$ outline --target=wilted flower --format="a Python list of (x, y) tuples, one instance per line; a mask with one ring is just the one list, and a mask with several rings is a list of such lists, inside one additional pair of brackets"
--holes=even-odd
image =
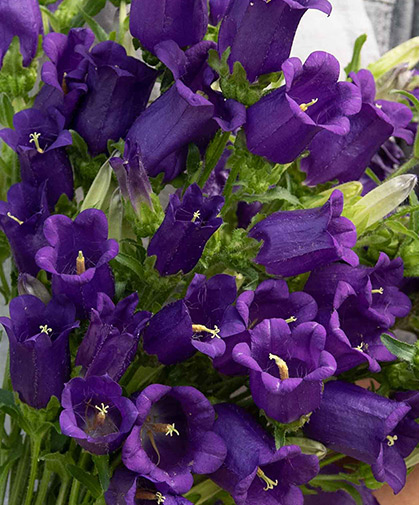
[(108, 376), (93, 376), (85, 379), (78, 377), (74, 378), (65, 385), (61, 400), (61, 404), (64, 409), (60, 416), (60, 426), (63, 434), (73, 438), (85, 449), (94, 454), (105, 454), (116, 450), (122, 443), (131, 429), (138, 414), (134, 404), (128, 398), (122, 397), (122, 388)]
[(37, 297), (30, 295), (23, 295), (10, 300), (10, 319), (6, 317), (0, 318), (0, 322), (4, 327), (9, 338), (10, 354), (10, 375), (14, 391), (18, 392), (21, 400), (33, 407), (38, 409), (46, 407), (52, 396), (60, 397), (65, 383), (69, 378), (70, 374), (69, 333), (79, 325), (75, 320), (75, 307), (64, 297), (55, 297), (46, 305)]
[(217, 470), (223, 462), (226, 454), (226, 448), (223, 441), (213, 430), (215, 415), (214, 409), (204, 395), (194, 388), (182, 386), (175, 387), (153, 384), (141, 392), (136, 401), (138, 416), (136, 424), (124, 445), (122, 453), (122, 461), (127, 468), (156, 483), (164, 482), (170, 486), (174, 493), (185, 493), (192, 487), (193, 481), (192, 472), (196, 474), (210, 474)]

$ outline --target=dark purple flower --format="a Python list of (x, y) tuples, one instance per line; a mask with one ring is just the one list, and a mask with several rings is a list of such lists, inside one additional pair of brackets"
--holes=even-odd
[(229, 60), (231, 70), (235, 61), (239, 61), (244, 66), (249, 80), (254, 81), (259, 75), (279, 71), (285, 60), (289, 57), (296, 30), (303, 15), (309, 9), (316, 9), (330, 15), (332, 7), (328, 0), (231, 0), (220, 28), (219, 37), (219, 51), (221, 55), (229, 47), (231, 47), (231, 54)]
[(64, 147), (72, 144), (72, 138), (70, 132), (64, 129), (64, 118), (58, 111), (54, 111), (51, 115), (47, 115), (39, 110), (33, 109), (26, 109), (15, 114), (13, 119), (14, 129), (7, 129), (0, 130), (0, 138), (10, 146), (19, 156), (21, 176), (22, 180), (35, 186), (39, 186), (47, 180), (47, 193), (49, 205), (53, 208), (62, 193), (66, 194), (71, 200), (73, 196), (73, 175), (71, 165)]
[(98, 292), (102, 292), (111, 297), (114, 293), (114, 282), (108, 262), (118, 254), (118, 243), (112, 239), (108, 239), (108, 225), (106, 217), (102, 211), (95, 209), (87, 209), (78, 215), (74, 221), (63, 215), (55, 215), (48, 218), (44, 226), (44, 233), (49, 245), (40, 249), (36, 255), (36, 263), (43, 269), (52, 274), (52, 289), (55, 294), (64, 293), (73, 301), (80, 317), (86, 317), (91, 308), (95, 306)]
[(76, 365), (81, 365), (86, 378), (94, 375), (98, 376), (106, 374), (115, 381), (119, 381), (135, 356), (141, 332), (151, 315), (148, 311), (134, 313), (138, 302), (138, 294), (134, 293), (121, 301), (115, 306), (110, 298), (105, 293), (98, 293), (96, 308), (92, 308), (89, 327), (78, 350), (75, 362)]
[(105, 499), (106, 505), (151, 505), (154, 501), (158, 504), (171, 505), (193, 505), (190, 501), (183, 497), (174, 493), (167, 484), (159, 482), (155, 483), (121, 466), (116, 469), (116, 470), (110, 482), (109, 488), (105, 493)]
[(60, 426), (63, 434), (75, 439), (81, 447), (94, 454), (106, 454), (118, 449), (130, 431), (138, 415), (135, 405), (127, 398), (123, 397), (121, 387), (109, 377), (105, 376), (92, 376), (85, 379), (78, 377), (74, 378), (65, 385), (61, 400), (61, 404), (64, 409), (60, 416)]
[(274, 441), (248, 413), (236, 405), (230, 404), (221, 404), (216, 406), (217, 419), (213, 430), (224, 440), (227, 447), (227, 455), (224, 463), (219, 470), (210, 476), (214, 482), (229, 492), (233, 497), (237, 505), (253, 505), (257, 504), (276, 505), (303, 505), (303, 495), (298, 486), (306, 483), (316, 476), (319, 470), (317, 457), (313, 456), (303, 455), (299, 447), (294, 445), (285, 446), (276, 451)]
[(165, 364), (171, 364), (185, 360), (192, 356), (197, 350), (213, 358), (223, 355), (226, 347), (224, 339), (233, 331), (237, 332), (245, 328), (242, 321), (238, 319), (225, 327), (225, 331), (221, 333), (220, 328), (228, 309), (234, 302), (236, 298), (236, 285), (234, 277), (223, 274), (216, 275), (208, 280), (204, 275), (196, 274), (188, 288), (185, 298), (169, 304), (164, 307), (151, 319), (144, 332), (144, 350), (150, 354), (156, 354), (161, 362)]
[(220, 372), (229, 375), (247, 375), (247, 369), (234, 361), (232, 355), (233, 348), (239, 343), (243, 342), (250, 345), (250, 330), (265, 319), (280, 318), (285, 320), (292, 329), (302, 323), (309, 321), (314, 321), (317, 313), (317, 305), (313, 298), (306, 293), (300, 292), (289, 293), (288, 287), (285, 281), (271, 279), (262, 282), (255, 291), (246, 291), (239, 296), (235, 305), (227, 308), (226, 313), (220, 326), (220, 334), (224, 339), (226, 350), (222, 356), (214, 358), (213, 365)]
[(43, 225), (49, 214), (45, 183), (36, 188), (27, 183), (21, 182), (10, 187), (7, 194), (8, 202), (0, 201), (0, 228), (5, 234), (9, 242), (17, 268), (21, 272), (25, 272), (34, 275), (38, 274), (39, 268), (35, 261), (35, 255), (38, 250), (47, 244), (43, 233)]
[[(358, 113), (361, 107), (361, 95), (359, 90), (354, 84), (346, 82), (337, 82), (339, 77), (339, 64), (335, 57), (326, 52), (314, 52), (309, 56), (304, 64), (297, 58), (289, 58), (282, 66), (286, 85), (268, 94), (247, 110), (247, 122), (245, 128), (248, 149), (253, 153), (262, 156), (276, 163), (290, 163), (300, 155), (318, 133), (325, 130), (339, 135), (346, 135), (350, 128), (349, 120), (346, 116)], [(259, 4), (265, 0), (258, 0)]]
[(203, 188), (203, 192), (209, 196), (222, 195), (224, 187), (229, 175), (229, 169), (225, 167), (229, 158), (232, 153), (232, 149), (225, 149), (219, 160), (207, 180)]
[(351, 73), (352, 80), (362, 94), (362, 107), (359, 113), (350, 117), (350, 129), (347, 135), (337, 135), (331, 131), (324, 131), (315, 136), (309, 147), (310, 155), (301, 161), (301, 169), (307, 173), (306, 183), (310, 185), (320, 184), (337, 179), (339, 183), (357, 180), (362, 176), (374, 155), (379, 150), (380, 146), (392, 136), (400, 136), (408, 141), (413, 141), (413, 133), (405, 129), (412, 119), (412, 113), (407, 106), (393, 102), (383, 101), (375, 102), (375, 84), (373, 75), (367, 70), (360, 70), (357, 74)]
[(122, 461), (127, 468), (157, 483), (163, 482), (169, 485), (175, 493), (181, 494), (187, 492), (193, 484), (192, 472), (196, 474), (210, 474), (217, 470), (223, 462), (226, 454), (226, 448), (223, 441), (213, 430), (215, 415), (214, 409), (204, 395), (194, 388), (182, 386), (176, 387), (153, 384), (140, 393), (135, 403), (139, 413), (136, 424), (124, 445), (122, 453)]
[(10, 349), (10, 373), (13, 389), (18, 392), (21, 400), (36, 409), (45, 408), (52, 396), (60, 397), (65, 383), (70, 377), (69, 333), (79, 325), (75, 320), (75, 307), (64, 297), (55, 297), (46, 305), (36, 297), (31, 295), (23, 295), (10, 300), (10, 319), (6, 317), (0, 318), (0, 322), (4, 327), (8, 336)]
[(206, 0), (154, 0), (152, 3), (147, 0), (133, 0), (131, 5), (130, 20), (130, 30), (132, 35), (137, 38), (146, 49), (153, 52), (156, 45), (163, 41), (172, 40), (182, 47), (195, 44), (202, 40), (206, 32), (208, 23), (208, 9)]
[(20, 40), (20, 50), (23, 57), (23, 65), (27, 67), (35, 56), (38, 44), (38, 36), (43, 33), (43, 27), (41, 14), (38, 2), (37, 0), (32, 0), (6, 1), (0, 1), (0, 69), (3, 63), (3, 59), (12, 41), (13, 37), (18, 36)]
[(393, 401), (355, 385), (337, 381), (325, 383), (323, 398), (320, 408), (311, 415), (310, 422), (305, 425), (304, 430), (307, 436), (323, 443), (329, 448), (355, 458), (371, 465), (374, 476), (379, 482), (387, 482), (397, 494), (403, 487), (406, 479), (406, 466), (403, 458), (407, 457), (413, 450), (419, 441), (419, 425), (405, 417), (410, 412), (410, 406), (406, 403)]
[(199, 261), (206, 243), (221, 225), (223, 221), (218, 215), (224, 203), (224, 198), (220, 196), (204, 197), (201, 190), (197, 184), (193, 184), (186, 190), (181, 201), (176, 194), (171, 195), (163, 222), (152, 238), (148, 248), (148, 256), (157, 255), (155, 267), (162, 275), (169, 275), (177, 273), (181, 270), (186, 273), (192, 270)]
[(322, 395), (323, 381), (333, 375), (336, 369), (336, 363), (332, 355), (325, 350), (326, 332), (322, 326), (314, 322), (302, 323), (292, 332), (284, 319), (267, 319), (250, 331), (251, 337), (251, 347), (245, 343), (238, 344), (233, 351), (233, 359), (249, 369), (250, 379), (250, 388), (254, 400), (257, 406), (265, 411), (268, 416), (282, 423), (288, 423), (298, 420), (301, 416), (309, 413), (318, 408), (321, 402)]
[(222, 20), (226, 13), (228, 7), (231, 0), (209, 0), (210, 17), (209, 19), (211, 25), (216, 26)]
[(354, 266), (359, 263), (358, 256), (350, 249), (356, 244), (356, 228), (350, 220), (341, 216), (343, 208), (343, 194), (336, 189), (325, 204), (321, 207), (312, 209), (275, 212), (257, 224), (249, 231), (249, 236), (258, 240), (263, 240), (263, 245), (256, 258), (256, 262), (265, 266), (268, 273), (277, 275), (288, 276), (297, 275), (341, 259)]
[(334, 356), (337, 362), (337, 374), (367, 362), (371, 370), (375, 372), (381, 370), (378, 361), (392, 361), (394, 357), (381, 342), (380, 336), (394, 325), (396, 317), (405, 317), (411, 309), (411, 303), (408, 297), (399, 290), (403, 280), (403, 262), (401, 258), (391, 260), (382, 252), (375, 267), (369, 268), (361, 266), (356, 268), (342, 264), (329, 265), (312, 272), (304, 289), (315, 298), (319, 306), (318, 321), (325, 326), (327, 333), (326, 349)]
[(261, 202), (257, 202), (247, 203), (243, 201), (238, 202), (237, 209), (236, 213), (238, 222), (237, 226), (240, 228), (247, 229), (251, 222), (254, 216), (256, 216), (262, 208), (263, 204)]
[(124, 137), (136, 118), (145, 108), (158, 73), (139, 60), (127, 55), (125, 49), (120, 45), (112, 41), (104, 41), (94, 47), (90, 53), (85, 53), (89, 63), (87, 79), (88, 92), (83, 98), (74, 118), (74, 127), (86, 141), (92, 154), (96, 155), (106, 151), (108, 139), (119, 140), (120, 137)]

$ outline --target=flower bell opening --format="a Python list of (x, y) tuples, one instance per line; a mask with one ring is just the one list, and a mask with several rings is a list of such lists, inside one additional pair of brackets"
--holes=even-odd
[(9, 212), (7, 212), (7, 217), (8, 217), (16, 222), (20, 225), (21, 225), (25, 222), (20, 220)]
[(378, 294), (382, 295), (384, 293), (384, 289), (383, 287), (379, 287), (381, 288), (371, 290), (371, 293), (374, 294)]
[(271, 353), (269, 355), (269, 359), (275, 361), (276, 364), (279, 370), (279, 375), (281, 380), (285, 380), (289, 378), (289, 370), (287, 365), (286, 362), (279, 357)]
[(398, 436), (396, 435), (393, 436), (389, 435), (385, 438), (388, 440), (387, 445), (390, 447), (394, 446), (396, 441), (398, 440)]
[(44, 152), (44, 150), (40, 147), (39, 140), (39, 139), (41, 135), (40, 133), (35, 132), (30, 134), (29, 135), (29, 139), (30, 137), (29, 143), (34, 143), (36, 149), (38, 153), (43, 154)]
[(266, 483), (266, 488), (265, 486), (264, 491), (266, 491), (274, 489), (278, 484), (278, 480), (275, 480), (275, 481), (267, 477), (263, 471), (258, 467), (257, 472), (257, 476)]
[(85, 258), (82, 251), (79, 251), (78, 254), (76, 261), (76, 270), (78, 275), (79, 275), (83, 274), (86, 270), (85, 265)]
[(48, 327), (48, 325), (44, 324), (46, 325), (40, 325), (39, 328), (41, 331), (41, 333), (44, 333), (48, 335), (51, 333), (52, 333), (52, 329)]
[(222, 338), (219, 334), (220, 330), (216, 324), (214, 327), (214, 329), (210, 329), (203, 325), (197, 324), (192, 324), (192, 329), (194, 333), (200, 333), (205, 332), (210, 334), (211, 335), (211, 339), (216, 338)]
[(201, 217), (200, 212), (199, 210), (193, 213), (193, 216), (191, 222), (197, 222), (195, 221)]
[(176, 428), (174, 423), (170, 424), (166, 423), (154, 423), (149, 420), (143, 425), (142, 431), (145, 429), (147, 437), (150, 443), (152, 448), (157, 456), (156, 467), (160, 464), (161, 459), (161, 455), (156, 442), (155, 435), (159, 434), (163, 434), (167, 437), (168, 435), (173, 438), (173, 435), (180, 436), (180, 432)]
[(318, 98), (314, 98), (316, 99), (312, 99), (309, 103), (303, 103), (299, 105), (300, 109), (304, 112), (305, 112), (309, 109), (308, 108), (312, 106), (318, 102)]
[(84, 430), (91, 438), (97, 438), (118, 432), (118, 428), (115, 423), (110, 413), (111, 407), (110, 405), (105, 405), (103, 402), (98, 405), (96, 404), (92, 404), (92, 399), (85, 403), (84, 418)]

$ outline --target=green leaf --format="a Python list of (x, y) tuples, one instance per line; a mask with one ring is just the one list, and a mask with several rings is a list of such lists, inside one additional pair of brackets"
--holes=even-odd
[(363, 500), (361, 495), (357, 489), (349, 483), (344, 481), (332, 480), (331, 481), (325, 480), (321, 480), (320, 478), (316, 478), (309, 483), (314, 486), (319, 487), (326, 492), (335, 492), (340, 490), (344, 491), (352, 497), (356, 505), (363, 505)]
[(388, 220), (386, 221), (385, 222), (385, 226), (391, 229), (393, 232), (402, 234), (407, 236), (411, 238), (416, 241), (418, 242), (419, 238), (418, 234), (413, 231), (409, 229), (401, 223), (398, 221)]
[(85, 19), (82, 11), (90, 17), (94, 17), (104, 8), (106, 4), (106, 0), (83, 0), (80, 2), (79, 0), (79, 7), (76, 12), (76, 15), (73, 17), (71, 26), (73, 27), (82, 26)]
[(13, 128), (13, 123), (14, 109), (12, 104), (9, 98), (6, 93), (0, 93), (0, 125), (5, 126), (3, 127)]
[[(417, 97), (411, 93), (408, 92), (403, 90), (394, 90), (390, 93), (395, 93), (400, 94), (408, 98), (413, 104), (416, 110), (417, 114), (419, 114), (419, 101)], [(419, 159), (419, 129), (416, 133), (415, 141), (414, 142), (413, 153), (414, 157)]]
[(188, 152), (186, 164), (186, 170), (188, 175), (189, 183), (190, 184), (197, 181), (199, 174), (199, 169), (201, 165), (201, 155), (198, 147), (195, 143), (190, 143), (188, 147)]
[(82, 204), (80, 211), (85, 210), (89, 208), (95, 208), (100, 209), (103, 205), (109, 189), (111, 181), (112, 173), (112, 169), (108, 159), (102, 166), (96, 176)]
[[(196, 505), (203, 505), (206, 501), (222, 492), (222, 489), (209, 479), (207, 479), (201, 483), (194, 486), (185, 496), (185, 498), (190, 499), (194, 498), (193, 502)], [(197, 497), (199, 499), (196, 501)]]
[(201, 176), (199, 177), (198, 184), (202, 189), (212, 171), (214, 169), (223, 153), (230, 136), (230, 132), (225, 132), (220, 129), (210, 143), (206, 151), (205, 155), (205, 159)]
[(108, 35), (106, 32), (96, 20), (87, 13), (84, 9), (80, 7), (80, 12), (83, 18), (89, 26), (93, 32), (99, 42), (102, 42), (108, 40)]
[(356, 40), (354, 46), (352, 58), (350, 63), (344, 69), (348, 76), (351, 72), (358, 72), (361, 67), (361, 52), (364, 45), (367, 39), (367, 35), (362, 33)]
[(61, 31), (61, 25), (60, 21), (55, 15), (55, 14), (46, 7), (42, 5), (41, 4), (40, 8), (44, 21), (44, 29), (45, 27), (45, 23), (49, 23), (51, 26), (54, 32), (60, 33)]
[(41, 456), (40, 459), (44, 461), (47, 469), (59, 475), (63, 481), (69, 479), (67, 467), (69, 465), (73, 465), (74, 461), (69, 452), (63, 453), (56, 452), (52, 453), (48, 453)]
[(387, 52), (378, 60), (367, 67), (373, 74), (375, 79), (377, 79), (400, 64), (407, 64), (409, 68), (415, 67), (419, 60), (419, 37), (415, 37), (403, 43)]
[(324, 458), (327, 453), (327, 449), (324, 445), (317, 441), (304, 437), (287, 437), (287, 444), (294, 445), (298, 445), (301, 449), (304, 454), (315, 455), (320, 459)]
[(104, 492), (108, 490), (110, 479), (109, 455), (97, 456), (99, 455), (93, 455), (92, 458), (98, 472), (99, 479), (101, 487)]
[(290, 193), (287, 189), (282, 187), (277, 186), (270, 189), (264, 194), (248, 195), (241, 195), (241, 199), (249, 203), (253, 202), (258, 201), (262, 203), (269, 203), (276, 200), (283, 200), (293, 205), (302, 207), (302, 205), (299, 199), (295, 196)]
[(116, 257), (114, 261), (115, 261), (120, 264), (129, 269), (142, 280), (144, 273), (144, 268), (142, 264), (136, 259), (123, 253), (119, 253)]
[(400, 359), (407, 362), (412, 363), (415, 357), (416, 353), (416, 346), (405, 342), (400, 341), (389, 335), (385, 333), (381, 335), (381, 339), (383, 343), (390, 352), (395, 355)]
[(79, 467), (72, 464), (67, 464), (66, 467), (71, 476), (77, 480), (86, 487), (91, 494), (96, 500), (102, 493), (102, 489), (98, 479), (86, 471)]

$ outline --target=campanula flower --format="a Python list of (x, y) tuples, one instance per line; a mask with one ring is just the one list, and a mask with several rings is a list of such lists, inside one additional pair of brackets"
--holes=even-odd
[(216, 26), (222, 20), (225, 15), (230, 2), (230, 0), (209, 0), (209, 5), (210, 13), (209, 20), (211, 25)]
[(108, 224), (106, 216), (102, 211), (95, 209), (87, 209), (79, 214), (73, 222), (69, 217), (62, 215), (49, 216), (44, 225), (44, 233), (49, 245), (40, 249), (36, 255), (37, 264), (52, 275), (52, 291), (57, 294), (64, 293), (73, 301), (80, 317), (86, 317), (91, 308), (95, 306), (98, 292), (102, 292), (111, 297), (114, 293), (114, 282), (108, 262), (118, 254), (118, 243), (112, 239), (108, 239)]
[(0, 323), (4, 326), (9, 340), (10, 352), (10, 375), (14, 391), (18, 392), (21, 400), (36, 409), (45, 408), (52, 396), (60, 397), (65, 383), (70, 377), (69, 333), (79, 325), (75, 320), (75, 309), (72, 303), (62, 296), (55, 297), (46, 305), (37, 297), (30, 295), (23, 295), (10, 300), (10, 320), (7, 316), (0, 318)]
[(211, 474), (221, 466), (226, 456), (226, 448), (224, 442), (213, 430), (215, 418), (215, 411), (206, 397), (195, 388), (187, 386), (171, 387), (153, 383), (140, 393), (136, 401), (138, 416), (136, 423), (125, 443), (122, 452), (122, 461), (127, 468), (156, 483), (166, 483), (176, 493), (181, 494), (189, 491), (193, 484), (192, 472), (196, 474)]
[(137, 417), (138, 413), (134, 405), (129, 399), (122, 396), (122, 388), (107, 375), (98, 377), (94, 375), (85, 379), (77, 377), (66, 384), (61, 397), (61, 404), (64, 409), (60, 416), (60, 426), (63, 434), (76, 440), (81, 447), (94, 454), (106, 454), (115, 450), (120, 446), (130, 431)]

